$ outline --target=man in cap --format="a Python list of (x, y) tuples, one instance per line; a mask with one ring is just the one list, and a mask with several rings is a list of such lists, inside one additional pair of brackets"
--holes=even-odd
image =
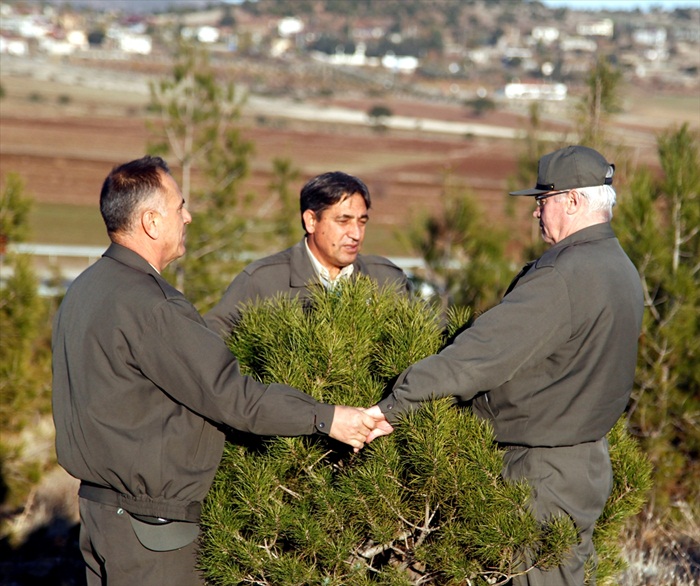
[(485, 313), (439, 354), (428, 357), (403, 371), (389, 395), (371, 410), (384, 413), (390, 422), (430, 397), (449, 396), (471, 402), (474, 412), (492, 422), (498, 442), (505, 447), (503, 477), (510, 480), (527, 479), (532, 486), (531, 509), (540, 521), (559, 515), (569, 516), (575, 523), (581, 539), (561, 566), (547, 572), (533, 567), (525, 551), (516, 570), (525, 574), (513, 578), (513, 585), (582, 586), (586, 561), (596, 562), (591, 533), (612, 488), (612, 473), (605, 436), (625, 409), (633, 385), (637, 347), (643, 312), (643, 297), (638, 273), (620, 246), (610, 225), (616, 195), (611, 185), (614, 168), (601, 154), (587, 147), (570, 146), (546, 155), (539, 162), (536, 188), (513, 192), (509, 195), (534, 197), (534, 218), (539, 221), (542, 238), (553, 246), (537, 260), (526, 265), (511, 283), (501, 303)]
[(371, 200), (367, 186), (358, 178), (339, 171), (323, 173), (304, 184), (300, 194), (301, 220), (305, 235), (299, 243), (283, 251), (259, 260), (246, 267), (230, 284), (219, 303), (204, 316), (207, 324), (218, 333), (229, 334), (238, 319), (243, 304), (281, 294), (306, 300), (310, 297), (312, 284), (318, 284), (330, 288), (356, 274), (366, 274), (381, 286), (395, 286), (404, 291), (408, 291), (408, 281), (401, 269), (384, 257), (371, 255), (365, 256), (359, 254), (363, 243)]

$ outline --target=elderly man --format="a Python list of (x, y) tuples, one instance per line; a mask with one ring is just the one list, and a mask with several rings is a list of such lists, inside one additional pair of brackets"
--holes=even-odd
[(612, 487), (612, 473), (605, 436), (625, 409), (633, 384), (638, 340), (643, 312), (643, 297), (638, 273), (620, 246), (609, 223), (616, 196), (611, 184), (614, 168), (595, 150), (580, 146), (570, 146), (546, 155), (539, 161), (537, 187), (510, 194), (533, 197), (536, 206), (533, 216), (538, 221), (543, 239), (553, 246), (537, 260), (527, 264), (511, 283), (501, 303), (483, 314), (439, 354), (426, 358), (404, 371), (388, 396), (373, 408), (375, 414), (385, 413), (390, 422), (432, 396), (453, 396), (463, 401), (471, 401), (474, 412), (493, 423), (497, 440), (506, 448), (503, 472), (505, 479), (527, 479), (532, 487), (532, 511), (540, 521), (559, 515), (570, 516), (579, 531), (580, 542), (561, 566), (548, 572), (532, 567), (526, 551), (518, 571), (528, 572), (513, 579), (513, 585), (582, 586), (585, 563), (596, 558), (591, 536)]
[(264, 385), (240, 374), (238, 364), (219, 336), (209, 330), (193, 306), (160, 276), (162, 269), (185, 252), (185, 231), (191, 220), (181, 193), (165, 162), (157, 157), (145, 157), (114, 168), (103, 184), (99, 205), (112, 243), (102, 258), (77, 278), (66, 294), (55, 319), (53, 335), (53, 404), (58, 462), (80, 481), (81, 549), (87, 565), (88, 585), (185, 585), (204, 584), (195, 571), (196, 538), (201, 504), (209, 489), (224, 449), (224, 426), (264, 435), (326, 434), (359, 449), (375, 423), (371, 417), (354, 408), (322, 404), (298, 390), (281, 384)]
[(330, 288), (355, 274), (367, 274), (381, 286), (393, 285), (408, 291), (407, 278), (401, 270), (387, 259), (379, 256), (364, 256), (359, 254), (363, 243), (371, 200), (369, 190), (361, 180), (353, 176), (337, 171), (318, 175), (303, 186), (300, 195), (301, 221), (306, 236), (293, 247), (250, 264), (230, 284), (219, 303), (205, 315), (205, 320), (212, 329), (225, 335), (231, 331), (240, 315), (242, 304), (283, 294), (308, 300), (312, 284), (318, 284)]

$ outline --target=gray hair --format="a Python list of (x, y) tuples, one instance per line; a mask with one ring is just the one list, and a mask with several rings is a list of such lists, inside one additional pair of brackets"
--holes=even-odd
[[(614, 188), (610, 185), (601, 185), (599, 186), (593, 186), (582, 188), (577, 188), (576, 191), (584, 197), (588, 202), (589, 210), (595, 212), (604, 212), (610, 220), (613, 215), (612, 209), (616, 203), (616, 193)], [(610, 165), (606, 174), (606, 178), (612, 178), (615, 169)]]

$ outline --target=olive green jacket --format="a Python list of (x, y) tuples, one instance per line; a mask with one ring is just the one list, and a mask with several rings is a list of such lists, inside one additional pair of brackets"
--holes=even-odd
[(262, 435), (297, 435), (329, 432), (333, 417), (333, 406), (322, 404), (300, 391), (281, 384), (264, 385), (240, 374), (239, 365), (220, 337), (207, 328), (196, 309), (143, 258), (127, 248), (113, 243), (101, 259), (81, 274), (70, 287), (55, 318), (53, 334), (53, 406), (58, 462), (74, 477), (118, 492), (121, 506), (132, 513), (196, 522), (200, 504), (208, 491), (222, 455), (224, 438), (220, 425)]
[(483, 314), (442, 351), (415, 364), (402, 373), (391, 394), (379, 404), (390, 420), (430, 397), (452, 396), (462, 401), (473, 401), (474, 412), (493, 422), (497, 440), (504, 443), (528, 446), (567, 446), (600, 439), (607, 433), (625, 409), (633, 384), (643, 309), (643, 296), (638, 272), (620, 246), (609, 224), (604, 222), (581, 230), (553, 246), (517, 276), (500, 304)]
[[(242, 306), (247, 303), (269, 298), (281, 294), (308, 300), (311, 295), (310, 285), (319, 281), (306, 249), (304, 238), (298, 243), (283, 251), (256, 261), (247, 266), (231, 283), (216, 306), (204, 316), (208, 326), (219, 334), (227, 335), (231, 331), (239, 317)], [(354, 274), (365, 274), (374, 279), (380, 286), (395, 285), (406, 292), (409, 286), (406, 276), (400, 268), (384, 257), (358, 255), (354, 263)]]

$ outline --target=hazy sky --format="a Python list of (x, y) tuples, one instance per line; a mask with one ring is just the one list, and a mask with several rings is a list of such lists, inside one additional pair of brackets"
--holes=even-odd
[(603, 8), (615, 10), (634, 10), (638, 8), (644, 11), (648, 10), (652, 7), (660, 7), (666, 10), (672, 10), (678, 7), (691, 8), (696, 8), (700, 9), (700, 0), (540, 0), (543, 4), (554, 7), (565, 6), (579, 10), (599, 10)]

